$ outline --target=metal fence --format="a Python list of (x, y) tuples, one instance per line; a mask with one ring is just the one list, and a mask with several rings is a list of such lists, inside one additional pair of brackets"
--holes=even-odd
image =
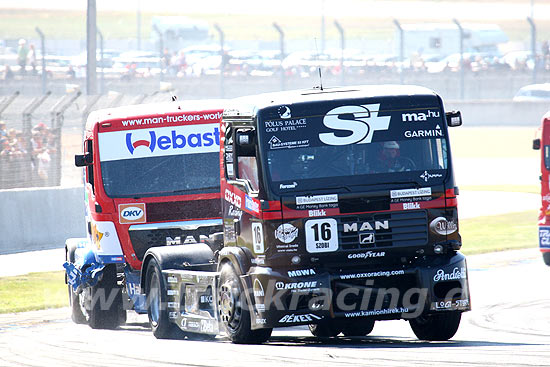
[(170, 97), (162, 93), (147, 95), (128, 96), (118, 93), (110, 93), (103, 96), (84, 97), (78, 90), (61, 96), (55, 96), (49, 92), (41, 96), (24, 96), (18, 93), (0, 98), (0, 189), (69, 185), (75, 185), (81, 182), (81, 170), (74, 167), (74, 155), (82, 152), (82, 137), (85, 122), (90, 110), (147, 102), (169, 100)]

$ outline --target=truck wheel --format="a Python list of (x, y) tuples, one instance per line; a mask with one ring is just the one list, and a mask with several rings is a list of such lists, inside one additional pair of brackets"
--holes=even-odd
[(243, 289), (239, 279), (232, 265), (228, 263), (224, 265), (221, 270), (219, 284), (219, 294), (218, 305), (220, 318), (224, 325), (228, 335), (233, 343), (242, 344), (259, 344), (268, 340), (271, 335), (272, 330), (271, 328), (251, 330), (251, 323), (250, 312), (243, 302), (245, 297)]
[[(71, 318), (74, 323), (79, 324), (87, 324), (87, 319), (80, 306), (79, 298), (77, 294), (75, 294), (70, 284), (67, 284), (68, 288), (69, 303), (71, 310)], [(66, 261), (70, 263), (74, 263), (75, 259), (76, 244), (69, 244), (66, 249)]]
[(120, 309), (122, 309), (122, 290), (117, 284), (117, 273), (115, 264), (107, 264), (103, 270), (102, 274), (102, 278), (95, 286), (86, 288), (79, 296), (80, 307), (84, 312), (89, 325), (95, 329), (116, 329), (120, 324)]
[(542, 254), (544, 263), (548, 266), (550, 266), (550, 252), (543, 252)]
[(166, 296), (167, 290), (160, 267), (156, 260), (152, 259), (148, 264), (146, 273), (147, 305), (147, 311), (150, 325), (154, 335), (158, 339), (182, 339), (184, 335), (183, 331), (174, 323), (170, 322), (168, 317)]
[(461, 312), (454, 311), (452, 312), (446, 312), (430, 315), (422, 315), (417, 318), (409, 320), (410, 325), (414, 333), (420, 340), (437, 341), (444, 341), (453, 337), (457, 331), (461, 320)]
[(375, 320), (371, 319), (363, 318), (362, 319), (350, 320), (345, 324), (342, 331), (344, 335), (349, 337), (354, 336), (366, 336), (370, 334), (373, 329), (375, 324)]
[(342, 326), (340, 325), (340, 321), (332, 320), (328, 320), (317, 324), (312, 324), (308, 325), (310, 331), (314, 336), (322, 338), (335, 337), (340, 334), (342, 330)]

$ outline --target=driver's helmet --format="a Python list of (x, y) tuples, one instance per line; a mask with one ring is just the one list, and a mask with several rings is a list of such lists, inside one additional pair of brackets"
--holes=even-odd
[(399, 144), (395, 141), (386, 141), (385, 143), (384, 141), (383, 148), (386, 149), (398, 149), (400, 148)]

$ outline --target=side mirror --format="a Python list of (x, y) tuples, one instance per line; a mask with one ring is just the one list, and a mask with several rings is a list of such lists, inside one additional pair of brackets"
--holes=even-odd
[(537, 138), (533, 140), (533, 144), (532, 148), (535, 150), (540, 150), (541, 146), (541, 142), (540, 138)]
[(79, 155), (75, 155), (75, 166), (78, 167), (84, 167), (92, 164), (93, 162), (92, 154), (90, 153), (85, 153), (87, 154)]
[(451, 112), (446, 112), (446, 117), (447, 125), (450, 127), (457, 127), (462, 125), (461, 111), (449, 111)]
[(236, 141), (238, 149), (238, 156), (255, 156), (256, 135), (254, 130), (248, 130), (244, 131), (236, 131)]

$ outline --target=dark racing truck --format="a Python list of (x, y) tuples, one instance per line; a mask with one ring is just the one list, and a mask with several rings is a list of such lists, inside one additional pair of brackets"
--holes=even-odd
[[(462, 312), (470, 310), (466, 259), (459, 251), (462, 244), (458, 229), (457, 202), (447, 127), (461, 125), (460, 112), (445, 113), (441, 98), (429, 89), (407, 86), (361, 86), (356, 88), (297, 91), (246, 97), (227, 102), (220, 130), (223, 237), (215, 248), (204, 245), (203, 256), (186, 258), (189, 267), (162, 271), (164, 276), (154, 308), (158, 308), (162, 327), (177, 324), (182, 330), (214, 334), (224, 329), (232, 341), (238, 343), (258, 343), (268, 339), (273, 328), (306, 324), (317, 337), (364, 336), (370, 333), (376, 320), (408, 319), (415, 334), (424, 340), (448, 340), (458, 329)], [(192, 263), (202, 270), (192, 272)]]

